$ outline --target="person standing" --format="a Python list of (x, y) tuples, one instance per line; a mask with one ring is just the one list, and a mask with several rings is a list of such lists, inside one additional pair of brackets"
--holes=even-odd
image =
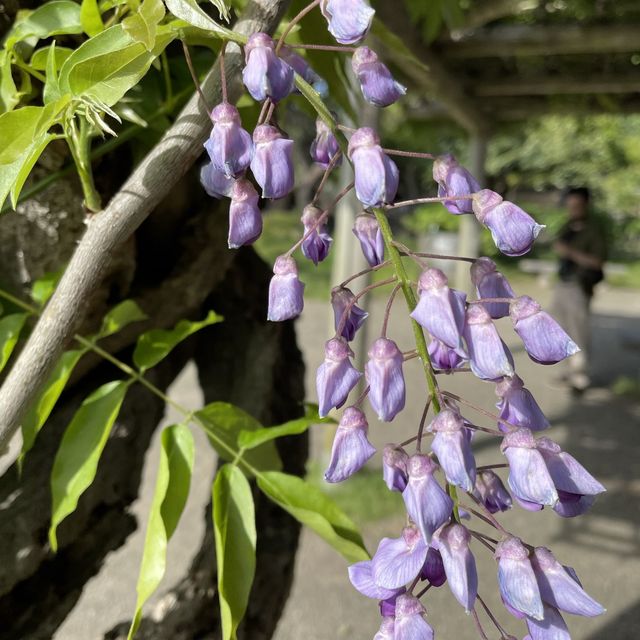
[(570, 358), (568, 364), (570, 369), (568, 381), (574, 393), (581, 393), (590, 385), (589, 364), (590, 342), (590, 308), (595, 286), (604, 278), (603, 268), (607, 255), (607, 242), (606, 231), (601, 223), (590, 211), (590, 192), (586, 187), (570, 188), (566, 193), (564, 200), (568, 218), (553, 246), (559, 258), (558, 279), (554, 292), (552, 306), (557, 320), (582, 350)]

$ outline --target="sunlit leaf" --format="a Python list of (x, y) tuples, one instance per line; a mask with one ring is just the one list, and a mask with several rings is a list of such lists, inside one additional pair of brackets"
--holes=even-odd
[(41, 307), (45, 305), (53, 293), (64, 272), (64, 268), (54, 272), (48, 272), (34, 282), (32, 286), (31, 295), (32, 300)]
[(209, 0), (216, 8), (219, 12), (221, 17), (228, 22), (230, 21), (230, 8), (229, 3), (225, 0)]
[(141, 370), (145, 370), (154, 366), (162, 360), (182, 341), (194, 333), (210, 325), (221, 322), (223, 318), (211, 310), (204, 320), (196, 322), (181, 320), (172, 330), (152, 330), (141, 335), (138, 339), (133, 356), (134, 363)]
[(19, 102), (19, 93), (14, 80), (12, 70), (12, 59), (11, 54), (7, 49), (0, 52), (0, 112), (6, 112), (11, 111)]
[[(33, 69), (42, 71), (46, 70), (47, 63), (47, 59), (51, 47), (41, 47), (35, 51), (31, 57), (29, 64)], [(73, 53), (73, 49), (56, 45), (54, 49), (55, 53), (55, 68), (59, 69), (69, 56)]]
[(266, 471), (257, 478), (259, 488), (270, 498), (300, 522), (314, 531), (345, 557), (350, 563), (368, 559), (369, 555), (365, 547), (361, 536), (356, 526), (346, 514), (327, 496), (317, 488), (298, 477), (275, 471)]
[(254, 503), (251, 488), (247, 479), (236, 466), (226, 464), (219, 471), (214, 482), (212, 495), (213, 505), (213, 521), (215, 538), (219, 602), (220, 604), (223, 640), (236, 640), (238, 626), (242, 619), (246, 610), (255, 572), (256, 560), (255, 556), (257, 536), (256, 532)]
[(34, 37), (40, 39), (59, 34), (82, 34), (82, 28), (80, 18), (80, 6), (70, 0), (55, 0), (44, 4), (33, 11), (26, 14), (24, 18), (17, 20), (6, 39), (6, 48), (12, 48), (16, 42)]
[(129, 324), (147, 319), (147, 316), (133, 300), (125, 300), (106, 313), (103, 319), (101, 328), (97, 336), (103, 338), (109, 336), (118, 332)]
[[(22, 157), (14, 177), (10, 192), (11, 196), (11, 201), (14, 209), (17, 205), (20, 193), (32, 169), (48, 145), (55, 137), (53, 134), (43, 133), (36, 138)], [(4, 199), (1, 200), (0, 206), (4, 205)], [(2, 193), (0, 193), (0, 198), (2, 197)]]
[(87, 35), (93, 36), (104, 30), (104, 26), (97, 0), (82, 0), (80, 16), (81, 24), (82, 28)]
[(122, 24), (125, 30), (132, 38), (135, 41), (143, 43), (148, 51), (152, 50), (155, 44), (158, 25), (165, 15), (165, 9), (162, 0), (144, 0), (137, 12), (124, 20)]
[(53, 464), (51, 479), (52, 503), (52, 517), (49, 532), (49, 539), (52, 550), (57, 551), (57, 529), (60, 523), (75, 510), (80, 497), (91, 484), (95, 477), (99, 460), (122, 404), (129, 384), (120, 380), (103, 385), (87, 398), (75, 414), (64, 434)]
[(194, 446), (192, 434), (187, 426), (181, 424), (168, 427), (162, 431), (160, 457), (153, 499), (149, 514), (142, 560), (138, 580), (136, 609), (128, 636), (129, 640), (133, 638), (140, 624), (143, 605), (158, 587), (165, 573), (167, 544), (174, 532), (184, 509), (188, 497), (194, 458)]
[[(227, 29), (218, 24), (207, 14), (201, 9), (196, 0), (164, 0), (169, 11), (176, 17), (194, 26), (207, 31), (215, 33), (221, 37), (228, 37), (233, 34)], [(235, 38), (229, 38), (234, 40)]]
[(19, 336), (28, 314), (24, 313), (16, 313), (4, 317), (0, 319), (0, 373), (7, 363), (17, 343)]

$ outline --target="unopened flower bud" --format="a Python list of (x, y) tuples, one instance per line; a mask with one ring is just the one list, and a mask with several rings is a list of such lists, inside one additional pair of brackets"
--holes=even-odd
[[(499, 417), (511, 424), (533, 430), (543, 430), (549, 427), (549, 423), (530, 391), (524, 387), (524, 382), (516, 375), (504, 378), (496, 386), (496, 394), (500, 400), (496, 406), (500, 410)], [(509, 429), (504, 423), (498, 422), (499, 429), (505, 432)]]
[[(478, 298), (515, 298), (515, 294), (510, 284), (503, 274), (497, 271), (496, 264), (490, 259), (486, 257), (480, 257), (470, 267), (471, 279), (476, 288)], [(494, 320), (507, 316), (509, 313), (509, 302), (488, 302), (482, 304)]]
[(215, 170), (230, 178), (240, 176), (250, 165), (254, 151), (253, 143), (250, 134), (242, 128), (239, 113), (236, 107), (228, 103), (223, 102), (212, 109), (211, 118), (214, 124), (210, 137), (204, 144)]
[(376, 266), (380, 264), (384, 261), (384, 240), (378, 222), (374, 216), (367, 214), (362, 214), (357, 216), (353, 228), (353, 232), (360, 242), (363, 254), (370, 266)]
[[(437, 157), (433, 164), (433, 177), (438, 185), (438, 198), (467, 196), (480, 191), (480, 186), (473, 176), (463, 167), (459, 164), (453, 155), (449, 154)], [(461, 199), (445, 200), (444, 205), (449, 212), (456, 215), (473, 213), (472, 198), (467, 199)]]
[[(326, 170), (334, 158), (340, 151), (340, 147), (334, 134), (328, 125), (321, 118), (317, 118), (316, 123), (316, 135), (310, 149), (310, 153), (312, 160)], [(342, 159), (335, 164), (339, 165)]]
[(326, 342), (325, 349), (325, 361), (318, 367), (316, 379), (319, 408), (319, 413), (321, 417), (328, 415), (332, 408), (338, 408), (344, 404), (350, 392), (356, 385), (362, 374), (353, 367), (349, 358), (351, 354), (348, 344), (343, 338), (334, 338)]
[(299, 280), (297, 266), (294, 259), (290, 256), (282, 255), (277, 258), (274, 265), (274, 275), (271, 280), (269, 290), (269, 297), (268, 320), (273, 321), (282, 321), (296, 317), (302, 312), (304, 302), (303, 301), (304, 284)]
[(416, 597), (408, 594), (403, 594), (397, 597), (396, 606), (396, 612), (394, 636), (394, 640), (433, 640), (434, 636), (433, 630), (424, 617), (426, 612), (424, 607)]
[(255, 145), (255, 153), (250, 166), (257, 182), (262, 189), (262, 194), (264, 198), (276, 199), (283, 198), (291, 192), (294, 186), (293, 147), (293, 141), (284, 137), (280, 131), (275, 127), (266, 124), (258, 126), (254, 131), (253, 138)]
[(406, 88), (395, 80), (387, 67), (379, 59), (376, 53), (367, 47), (363, 45), (354, 52), (352, 60), (352, 68), (358, 78), (364, 98), (373, 105), (380, 107), (386, 107), (394, 103), (402, 96), (406, 94)]
[(512, 504), (512, 499), (498, 475), (491, 470), (483, 470), (477, 474), (474, 494), (484, 505), (487, 510), (491, 513), (495, 513), (505, 511), (511, 508)]
[(231, 201), (229, 213), (229, 227), (228, 242), (229, 248), (236, 248), (253, 243), (261, 234), (263, 225), (261, 213), (258, 206), (259, 196), (250, 181), (244, 178), (240, 178), (234, 183), (231, 193)]
[(326, 229), (326, 222), (320, 222), (323, 215), (323, 211), (312, 205), (308, 205), (304, 208), (301, 220), (304, 227), (304, 239), (302, 243), (302, 251), (304, 255), (316, 265), (327, 257), (330, 248), (333, 241)]
[(365, 366), (365, 375), (370, 388), (369, 393), (369, 401), (380, 420), (388, 422), (393, 420), (398, 413), (405, 407), (405, 383), (402, 369), (403, 361), (403, 355), (395, 342), (385, 338), (379, 338), (373, 344), (368, 353), (370, 359)]
[(294, 85), (294, 69), (275, 54), (275, 44), (272, 38), (266, 33), (258, 32), (250, 36), (245, 47), (245, 57), (246, 65), (243, 71), (243, 81), (248, 91), (255, 100), (262, 101), (268, 97), (277, 102), (288, 96), (292, 92)]
[(337, 332), (342, 327), (340, 335), (348, 341), (352, 341), (356, 333), (365, 321), (369, 314), (361, 308), (354, 302), (355, 296), (351, 290), (345, 287), (337, 287), (332, 290), (331, 297), (331, 302), (334, 314), (334, 324)]
[(200, 171), (200, 181), (208, 195), (215, 198), (220, 198), (224, 196), (230, 196), (234, 182), (234, 178), (226, 176), (223, 172), (218, 171), (210, 161), (202, 167)]
[(402, 449), (392, 444), (385, 445), (383, 453), (383, 478), (388, 488), (392, 491), (404, 491), (408, 479), (407, 464), (409, 457), (407, 453)]
[(363, 39), (369, 30), (375, 13), (366, 0), (322, 0), (320, 6), (322, 13), (327, 20), (329, 31), (339, 43), (347, 45), (356, 43)]

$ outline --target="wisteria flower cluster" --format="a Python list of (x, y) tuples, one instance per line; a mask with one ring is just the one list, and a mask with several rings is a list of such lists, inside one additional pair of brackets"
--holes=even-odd
[[(463, 610), (472, 615), (481, 637), (487, 638), (477, 611), (479, 605), (502, 639), (512, 639), (481, 597), (473, 546), (490, 551), (496, 561), (497, 585), (507, 613), (525, 621), (529, 640), (559, 640), (571, 638), (562, 613), (594, 617), (605, 611), (582, 587), (574, 571), (557, 560), (549, 549), (532, 546), (504, 528), (496, 516), (516, 504), (533, 512), (547, 507), (563, 518), (581, 516), (605, 489), (580, 463), (549, 438), (539, 434), (551, 425), (516, 370), (511, 353), (494, 321), (508, 316), (530, 359), (544, 365), (558, 363), (580, 349), (536, 300), (516, 293), (491, 258), (449, 257), (470, 262), (470, 277), (477, 299), (451, 287), (444, 272), (429, 265), (427, 254), (416, 253), (394, 241), (386, 217), (391, 210), (425, 202), (441, 202), (452, 215), (473, 215), (489, 230), (498, 250), (509, 257), (527, 254), (543, 227), (522, 209), (481, 185), (453, 156), (411, 152), (413, 157), (432, 159), (437, 196), (398, 202), (399, 170), (392, 157), (404, 153), (384, 148), (378, 133), (371, 128), (346, 129), (324, 115), (318, 118), (310, 158), (326, 170), (313, 200), (301, 211), (302, 235), (297, 243), (275, 261), (268, 296), (268, 320), (283, 321), (297, 317), (303, 310), (304, 284), (300, 281), (294, 253), (298, 250), (315, 265), (327, 258), (333, 244), (325, 223), (338, 201), (353, 189), (363, 209), (353, 228), (369, 267), (331, 290), (336, 335), (325, 344), (325, 358), (317, 370), (317, 393), (321, 417), (344, 406), (324, 479), (331, 483), (342, 482), (359, 471), (376, 452), (368, 437), (369, 425), (363, 407), (366, 400), (381, 422), (391, 422), (405, 409), (405, 361), (420, 358), (428, 387), (427, 400), (414, 437), (405, 442), (388, 444), (382, 453), (382, 475), (389, 490), (402, 494), (408, 521), (397, 538), (383, 538), (372, 558), (349, 567), (349, 579), (360, 593), (379, 602), (382, 623), (374, 640), (428, 640), (434, 637), (425, 606), (428, 590), (446, 585)], [(357, 45), (366, 37), (375, 13), (365, 0), (316, 0), (295, 18), (278, 42), (265, 33), (253, 33), (245, 47), (244, 83), (250, 95), (264, 105), (252, 135), (243, 128), (238, 110), (225, 99), (210, 112), (214, 127), (205, 146), (210, 159), (200, 177), (209, 195), (230, 198), (228, 244), (233, 248), (253, 243), (263, 230), (258, 198), (277, 199), (287, 196), (294, 187), (293, 142), (276, 122), (277, 104), (298, 91), (296, 81), (314, 86), (319, 96), (327, 94), (328, 86), (284, 40), (293, 25), (318, 6), (339, 46), (330, 48), (352, 55), (352, 67), (365, 100), (381, 108), (393, 104), (407, 92), (371, 48)], [(392, 287), (381, 333), (370, 345), (364, 372), (354, 368), (351, 343), (369, 315), (358, 303), (368, 292), (377, 287)], [(492, 385), (498, 398), (497, 413), (488, 412), (441, 388), (440, 375), (467, 372)], [(399, 290), (404, 295), (416, 338), (416, 351), (403, 352), (387, 334), (388, 314)], [(499, 439), (504, 462), (478, 468), (473, 451), (474, 435), (481, 430)], [(320, 204), (323, 188), (344, 155), (353, 167), (354, 179), (326, 207)], [(392, 274), (354, 293), (351, 283), (370, 271), (386, 270)], [(480, 427), (462, 413), (462, 406), (493, 418), (496, 428)], [(418, 282), (410, 282), (403, 261), (414, 260), (422, 267)], [(474, 522), (495, 528), (494, 537), (476, 529)], [(365, 392), (353, 400), (352, 393), (363, 379)], [(498, 474), (508, 469), (506, 483)]]

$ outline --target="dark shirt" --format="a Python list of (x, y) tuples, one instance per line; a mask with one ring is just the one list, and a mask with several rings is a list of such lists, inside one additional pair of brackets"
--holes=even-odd
[[(573, 249), (598, 258), (604, 262), (607, 256), (607, 242), (606, 233), (600, 222), (591, 215), (582, 220), (570, 221), (563, 227), (557, 239)], [(602, 269), (595, 269), (582, 266), (567, 257), (562, 257), (559, 261), (558, 275), (561, 280), (567, 282), (578, 282), (588, 296), (592, 296), (595, 285), (603, 279), (604, 275)]]

